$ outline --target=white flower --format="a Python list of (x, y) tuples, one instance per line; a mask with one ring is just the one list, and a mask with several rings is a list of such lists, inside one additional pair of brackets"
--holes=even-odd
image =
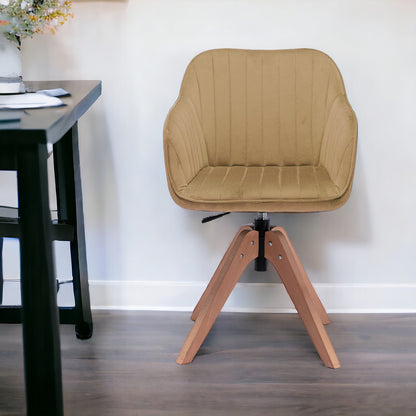
[(27, 7), (28, 3), (24, 0), (21, 2), (21, 9), (23, 10)]
[(9, 5), (10, 1), (11, 0), (0, 0), (0, 5), (7, 6)]

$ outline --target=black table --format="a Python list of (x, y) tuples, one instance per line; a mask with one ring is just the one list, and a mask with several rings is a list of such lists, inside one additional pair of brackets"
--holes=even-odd
[[(70, 92), (71, 96), (62, 98), (66, 105), (61, 107), (25, 110), (20, 122), (0, 123), (0, 170), (17, 170), (18, 202), (18, 219), (0, 222), (0, 237), (18, 237), (20, 242), (22, 307), (0, 307), (0, 322), (23, 322), (24, 357), (27, 411), (28, 415), (63, 415), (63, 407), (59, 327), (59, 318), (62, 323), (75, 323), (78, 338), (89, 338), (92, 334), (92, 323), (89, 299), (79, 160), (77, 121), (101, 95), (101, 81), (49, 81), (45, 82), (29, 82), (25, 84), (36, 90), (61, 87)], [(55, 271), (52, 244), (53, 240), (70, 241), (75, 303), (75, 308), (57, 308)], [(53, 150), (58, 212), (58, 220), (52, 223), (49, 207), (47, 161), (52, 145)]]

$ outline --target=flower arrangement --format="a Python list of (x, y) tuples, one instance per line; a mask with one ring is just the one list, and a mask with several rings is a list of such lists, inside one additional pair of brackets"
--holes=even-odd
[(0, 0), (0, 32), (3, 32), (6, 38), (11, 41), (17, 43), (20, 48), (22, 38), (31, 37), (37, 33), (43, 33), (48, 31), (54, 33), (58, 27), (66, 22), (68, 18), (73, 17), (71, 10), (71, 0)]

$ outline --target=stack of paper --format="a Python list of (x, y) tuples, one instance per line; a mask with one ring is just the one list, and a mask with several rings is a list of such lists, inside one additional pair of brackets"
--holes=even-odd
[(12, 95), (0, 95), (0, 109), (22, 109), (35, 108), (52, 107), (64, 105), (63, 101), (61, 99), (37, 92), (37, 93), (14, 94)]
[(0, 111), (0, 125), (3, 123), (18, 121), (20, 120), (24, 113), (24, 111), (22, 110), (3, 110), (5, 111)]

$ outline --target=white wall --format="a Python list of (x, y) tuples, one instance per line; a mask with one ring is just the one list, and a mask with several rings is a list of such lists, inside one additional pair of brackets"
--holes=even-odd
[[(176, 309), (190, 309), (197, 299), (237, 229), (253, 217), (248, 214), (235, 214), (206, 225), (199, 224), (203, 213), (184, 210), (174, 204), (169, 195), (165, 178), (162, 145), (162, 130), (166, 114), (176, 98), (186, 65), (196, 54), (206, 49), (219, 47), (273, 49), (308, 47), (322, 50), (333, 58), (343, 74), (348, 96), (359, 122), (359, 144), (354, 188), (349, 202), (336, 212), (310, 214), (272, 214), (273, 223), (286, 228), (312, 281), (330, 311), (357, 311), (416, 310), (415, 258), (416, 252), (416, 181), (414, 173), (416, 122), (414, 111), (416, 52), (416, 2), (409, 0), (314, 0), (287, 1), (283, 0), (132, 0), (110, 2), (73, 2), (75, 18), (55, 35), (42, 35), (23, 43), (25, 79), (102, 79), (104, 95), (80, 122), (81, 154), (87, 245), (92, 298), (95, 306)], [(244, 275), (241, 283), (228, 304), (228, 309), (287, 310), (291, 305), (273, 272), (257, 273), (251, 270)], [(64, 250), (58, 249), (58, 267), (67, 275)]]

